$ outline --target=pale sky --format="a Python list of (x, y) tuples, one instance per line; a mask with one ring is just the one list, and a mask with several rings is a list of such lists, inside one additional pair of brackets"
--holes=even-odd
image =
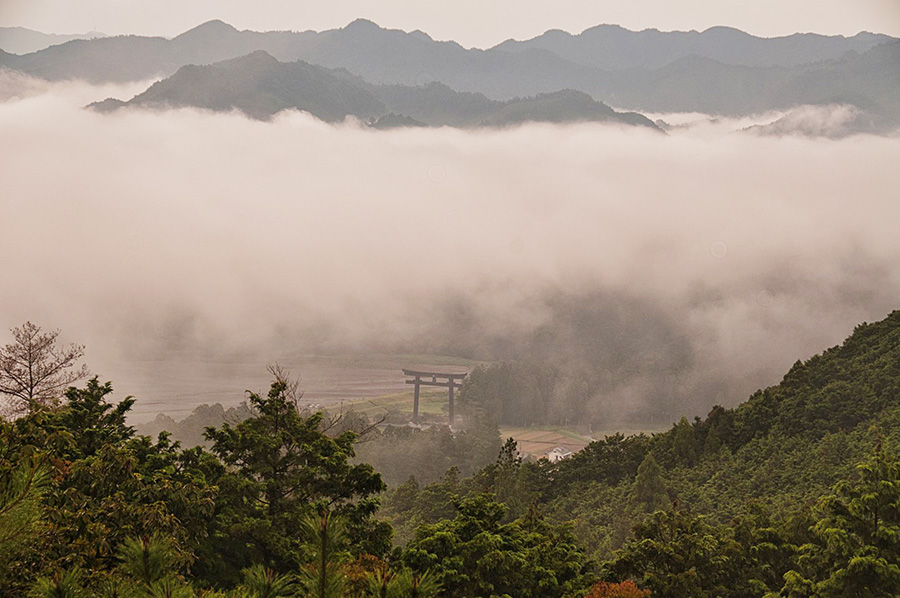
[(576, 33), (599, 23), (616, 23), (630, 29), (701, 30), (717, 25), (729, 25), (757, 35), (770, 37), (799, 32), (852, 35), (863, 30), (900, 36), (900, 0), (556, 0), (337, 0), (0, 0), (0, 26), (21, 26), (50, 33), (81, 33), (94, 29), (109, 34), (129, 34), (173, 36), (210, 19), (221, 19), (241, 29), (266, 30), (319, 30), (341, 27), (358, 17), (368, 18), (385, 27), (409, 30), (420, 29), (440, 40), (453, 39), (468, 47), (490, 47), (508, 38), (527, 39), (554, 28)]

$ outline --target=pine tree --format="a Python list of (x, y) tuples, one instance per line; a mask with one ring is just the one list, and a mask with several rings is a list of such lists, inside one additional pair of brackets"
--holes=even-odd
[(664, 508), (670, 503), (662, 475), (662, 470), (651, 453), (648, 452), (638, 469), (633, 488), (632, 499), (635, 506), (644, 513), (649, 513)]
[(41, 498), (49, 484), (49, 476), (46, 469), (30, 461), (23, 461), (12, 471), (0, 476), (0, 577), (10, 577), (9, 567), (27, 546), (38, 530), (42, 516)]
[(295, 585), (288, 575), (279, 575), (274, 571), (260, 564), (256, 564), (242, 571), (243, 579), (241, 589), (254, 598), (275, 598), (286, 597), (295, 595)]
[(346, 522), (342, 517), (323, 509), (316, 515), (307, 517), (303, 522), (303, 531), (308, 549), (312, 556), (311, 562), (302, 570), (302, 583), (311, 598), (342, 598), (345, 587), (344, 567), (349, 562), (349, 554), (345, 549), (346, 537), (345, 530)]
[(673, 451), (677, 464), (684, 466), (693, 466), (696, 460), (697, 452), (695, 433), (692, 425), (688, 422), (687, 418), (683, 417), (675, 427), (675, 433), (673, 443)]
[(369, 464), (353, 464), (355, 435), (351, 430), (332, 437), (322, 431), (323, 413), (307, 416), (298, 410), (288, 382), (280, 378), (273, 383), (267, 397), (251, 393), (249, 399), (255, 415), (233, 426), (226, 424), (219, 428), (208, 428), (206, 434), (213, 443), (212, 450), (228, 468), (216, 482), (220, 489), (218, 501), (226, 515), (216, 522), (222, 526), (216, 533), (234, 537), (233, 551), (220, 554), (228, 560), (205, 564), (216, 567), (209, 577), (230, 576), (237, 567), (245, 567), (248, 563), (263, 562), (280, 573), (292, 572), (304, 562), (304, 535), (308, 535), (309, 517), (319, 503), (346, 517), (346, 532), (354, 548), (376, 554), (385, 553), (389, 545), (389, 527), (372, 518), (379, 505), (375, 495), (386, 489), (383, 481)]
[(157, 533), (139, 538), (130, 537), (125, 540), (119, 551), (119, 556), (122, 562), (119, 571), (142, 586), (149, 588), (162, 581), (174, 576), (179, 560), (179, 556), (172, 540)]
[(30, 593), (31, 598), (87, 598), (88, 594), (82, 584), (82, 575), (79, 570), (75, 569), (63, 572), (57, 572), (50, 576), (40, 578), (33, 587)]
[(802, 547), (801, 570), (788, 572), (785, 576), (786, 584), (781, 594), (800, 596), (814, 587), (813, 595), (823, 598), (854, 596), (860, 598), (886, 598), (900, 595), (900, 463), (886, 455), (879, 441), (874, 456), (857, 468), (861, 478), (855, 483), (843, 482), (837, 485), (833, 494), (822, 500), (820, 507), (823, 515), (812, 529), (816, 541)]

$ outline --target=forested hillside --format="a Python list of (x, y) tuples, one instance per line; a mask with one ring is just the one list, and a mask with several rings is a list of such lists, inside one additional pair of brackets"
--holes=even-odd
[(422, 86), (372, 85), (342, 69), (329, 69), (304, 62), (281, 63), (264, 51), (257, 51), (246, 56), (205, 66), (186, 66), (127, 102), (111, 99), (91, 105), (101, 111), (110, 111), (125, 107), (153, 108), (157, 109), (191, 107), (217, 111), (238, 110), (253, 118), (266, 119), (285, 109), (303, 110), (326, 122), (335, 122), (350, 116), (375, 122), (391, 114), (412, 119), (414, 123), (436, 126), (500, 126), (534, 122), (608, 122), (657, 128), (650, 120), (639, 114), (616, 111), (582, 92), (567, 90), (504, 101), (492, 100), (480, 93), (461, 93), (435, 82)]
[[(206, 429), (207, 448), (182, 449), (163, 433), (156, 439), (136, 435), (125, 419), (134, 399), (109, 404), (111, 385), (95, 379), (55, 400), (37, 395), (22, 399), (23, 415), (0, 422), (0, 596), (75, 596), (312, 596), (583, 597), (643, 596), (666, 597), (894, 596), (900, 593), (900, 324), (900, 311), (880, 322), (858, 326), (844, 344), (793, 366), (779, 385), (759, 391), (735, 409), (713, 408), (706, 418), (682, 419), (667, 432), (651, 436), (610, 436), (559, 464), (520, 459), (514, 442), (506, 441), (495, 461), (466, 478), (453, 466), (437, 481), (423, 486), (414, 478), (391, 489), (371, 466), (355, 459), (360, 423), (298, 410), (294, 385), (279, 374), (267, 395), (249, 395), (250, 418)], [(467, 416), (488, 430), (509, 364), (478, 369), (462, 392)]]
[[(880, 322), (860, 325), (844, 344), (793, 366), (779, 385), (759, 391), (735, 409), (713, 408), (706, 418), (682, 419), (668, 432), (652, 436), (611, 436), (558, 463), (520, 461), (508, 444), (497, 463), (467, 481), (448, 478), (420, 489), (414, 479), (391, 493), (386, 505), (400, 537), (414, 537), (416, 527), (443, 515), (434, 496), (476, 493), (488, 489), (510, 508), (509, 517), (521, 516), (536, 508), (553, 522), (572, 522), (581, 547), (602, 563), (609, 578), (633, 577), (660, 596), (759, 596), (780, 590), (784, 576), (810, 548), (809, 527), (821, 513), (821, 500), (837, 483), (845, 493), (847, 481), (857, 479), (857, 465), (875, 454), (880, 459), (900, 445), (900, 311)], [(736, 536), (747, 526), (760, 526), (779, 537), (782, 564), (765, 563), (770, 576), (764, 587), (728, 590), (710, 585), (714, 579), (697, 577), (679, 593), (658, 578), (673, 564), (636, 557), (648, 548), (640, 537), (658, 542), (691, 531), (684, 541), (699, 542), (704, 550), (680, 564), (686, 573), (703, 565), (736, 566), (750, 548)], [(475, 370), (462, 394), (468, 410), (508, 417), (531, 409), (536, 391), (529, 378), (512, 375), (517, 364), (502, 364)], [(667, 551), (685, 549), (675, 546), (658, 546), (660, 559)], [(655, 510), (667, 510), (667, 515), (647, 519)], [(719, 580), (723, 585), (732, 571)], [(729, 558), (729, 549), (740, 553)]]

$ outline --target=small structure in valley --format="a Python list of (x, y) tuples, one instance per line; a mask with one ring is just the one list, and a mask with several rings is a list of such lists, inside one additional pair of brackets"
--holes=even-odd
[(546, 453), (546, 458), (552, 463), (556, 463), (564, 459), (571, 457), (574, 453), (568, 449), (562, 446), (558, 446)]
[(455, 416), (454, 409), (454, 390), (462, 387), (462, 382), (468, 374), (466, 373), (449, 373), (431, 372), (403, 369), (403, 374), (411, 379), (406, 380), (406, 384), (414, 384), (413, 421), (418, 421), (418, 415), (420, 391), (420, 386), (429, 386), (444, 387), (448, 388), (449, 398), (449, 424), (453, 425)]

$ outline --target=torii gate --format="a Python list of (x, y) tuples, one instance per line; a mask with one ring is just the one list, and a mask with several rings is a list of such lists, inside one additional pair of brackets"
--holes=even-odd
[(449, 373), (427, 372), (403, 369), (403, 375), (413, 377), (413, 379), (406, 380), (406, 384), (415, 384), (414, 393), (413, 420), (418, 421), (418, 415), (420, 386), (431, 386), (444, 387), (448, 388), (449, 394), (449, 419), (451, 426), (454, 422), (454, 389), (462, 387), (461, 381), (469, 374), (465, 373)]

